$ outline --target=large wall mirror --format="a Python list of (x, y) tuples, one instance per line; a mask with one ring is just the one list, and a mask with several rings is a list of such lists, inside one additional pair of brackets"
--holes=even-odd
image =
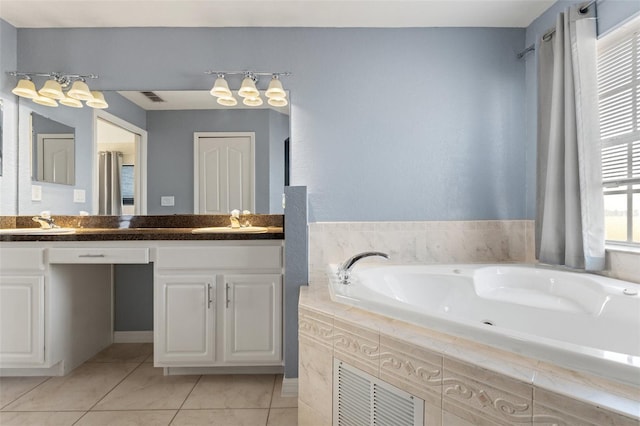
[(3, 143), (4, 145), (3, 138), (3, 126), (4, 128), (3, 119), (3, 112), (4, 102), (1, 98), (0, 101), (0, 176), (2, 176), (3, 172)]
[(36, 113), (32, 111), (31, 115), (32, 179), (36, 181), (68, 185), (75, 185), (75, 129), (71, 127)]
[[(218, 105), (207, 89), (175, 91), (103, 91), (110, 107), (99, 111), (87, 109), (74, 110), (60, 105), (50, 116), (47, 109), (34, 108), (29, 104), (21, 105), (18, 116), (19, 142), (22, 152), (31, 152), (30, 160), (20, 160), (19, 167), (30, 167), (31, 182), (20, 180), (18, 198), (18, 214), (31, 214), (46, 209), (55, 214), (77, 214), (81, 209), (96, 214), (185, 214), (204, 213), (196, 210), (194, 153), (196, 133), (252, 133), (255, 137), (253, 155), (254, 214), (283, 214), (282, 198), (285, 182), (285, 142), (290, 136), (290, 107), (270, 107), (263, 94), (264, 105), (257, 107), (244, 106), (240, 100), (235, 108)], [(121, 188), (115, 202), (123, 204), (119, 212), (99, 211), (98, 200), (101, 196), (98, 181), (100, 152), (119, 152)], [(64, 184), (42, 186), (42, 201), (32, 201), (31, 181)], [(83, 192), (82, 202), (77, 202), (75, 198), (78, 191)], [(245, 208), (231, 204), (224, 209)]]
[[(110, 123), (108, 118), (100, 118), (97, 127), (97, 151), (102, 159), (104, 152), (121, 153), (119, 196), (122, 200), (121, 214), (130, 213), (140, 197), (132, 188), (139, 188), (135, 180), (141, 178), (137, 172), (146, 170), (146, 178), (148, 214), (163, 214), (184, 213), (207, 214), (226, 213), (235, 208), (265, 214), (283, 212), (282, 202), (285, 174), (285, 142), (290, 136), (290, 107), (272, 107), (265, 101), (261, 107), (244, 106), (241, 101), (234, 107), (220, 106), (208, 91), (187, 90), (183, 91), (121, 91), (106, 93), (111, 106), (106, 112), (145, 129), (147, 142), (146, 156), (138, 154), (140, 139), (134, 134), (128, 137), (117, 129), (118, 123)], [(205, 147), (198, 151), (198, 138), (209, 139), (219, 136), (232, 139), (230, 148), (233, 153), (225, 161), (225, 173), (232, 174), (226, 167), (236, 163), (240, 169), (250, 164), (251, 169), (251, 188), (238, 189), (229, 194), (215, 195), (216, 199), (221, 198), (233, 200), (239, 191), (251, 191), (254, 195), (251, 203), (233, 202), (221, 205), (218, 210), (204, 209), (207, 203), (199, 202), (198, 190), (202, 190), (205, 177), (198, 175), (199, 155), (203, 155), (203, 161), (211, 157)], [(238, 162), (236, 156), (247, 155), (234, 148), (235, 141), (249, 133), (253, 137), (249, 163)], [(122, 102), (135, 104), (137, 113), (141, 111), (145, 123), (141, 123), (140, 114), (130, 118), (123, 114)], [(100, 185), (93, 197), (114, 199), (111, 194), (102, 194), (104, 186)], [(146, 164), (136, 164), (136, 161), (146, 161)], [(209, 180), (207, 192), (213, 185)], [(230, 176), (232, 181), (237, 175)]]

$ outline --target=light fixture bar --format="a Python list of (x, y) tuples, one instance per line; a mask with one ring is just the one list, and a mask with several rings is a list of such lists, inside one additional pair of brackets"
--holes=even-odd
[(204, 73), (208, 75), (221, 75), (219, 74), (226, 75), (246, 75), (248, 74), (258, 76), (271, 76), (275, 75), (282, 76), (290, 76), (293, 74), (290, 72), (266, 72), (244, 71), (223, 71), (209, 70)]
[(17, 77), (44, 77), (63, 78), (65, 77), (71, 79), (96, 79), (100, 76), (93, 74), (88, 74), (84, 75), (78, 74), (71, 74), (59, 72), (47, 72), (49, 73), (41, 72), (27, 72), (11, 71), (6, 74)]

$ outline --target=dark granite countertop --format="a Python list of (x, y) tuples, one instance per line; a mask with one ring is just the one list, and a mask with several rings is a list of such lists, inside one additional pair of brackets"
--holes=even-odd
[[(284, 240), (284, 215), (245, 215), (241, 220), (248, 221), (254, 226), (267, 227), (267, 232), (263, 233), (220, 232), (218, 233), (192, 234), (192, 230), (198, 228), (228, 226), (229, 222), (229, 215), (178, 215), (156, 216), (52, 216), (57, 225), (63, 228), (74, 228), (76, 233), (57, 235), (0, 235), (0, 241), (125, 241), (148, 240)], [(39, 226), (31, 220), (32, 216), (0, 216), (0, 228), (33, 228)]]

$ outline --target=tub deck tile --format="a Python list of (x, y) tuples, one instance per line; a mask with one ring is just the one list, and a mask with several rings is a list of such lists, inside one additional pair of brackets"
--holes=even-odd
[(423, 399), (430, 404), (441, 407), (442, 393), (442, 357), (432, 352), (398, 340), (381, 333), (380, 340), (380, 379), (381, 379)]
[(539, 425), (551, 425), (555, 424), (564, 425), (597, 426), (601, 425), (620, 426), (638, 426), (639, 421), (635, 419), (575, 400), (553, 392), (538, 388), (534, 388), (534, 401), (533, 414), (534, 424)]
[(493, 421), (499, 424), (530, 424), (532, 420), (533, 393), (531, 385), (524, 383), (476, 366), (456, 361), (445, 357), (443, 361), (443, 409), (473, 422), (478, 418), (484, 418), (488, 421)]

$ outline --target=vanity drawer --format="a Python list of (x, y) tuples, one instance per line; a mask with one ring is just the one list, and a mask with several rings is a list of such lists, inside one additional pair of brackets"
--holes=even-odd
[(44, 270), (44, 250), (41, 248), (2, 248), (0, 251), (0, 270), (5, 271), (9, 271)]
[(184, 247), (158, 248), (157, 253), (157, 268), (174, 269), (240, 269), (244, 270), (269, 269), (278, 269), (282, 267), (282, 246), (238, 246), (234, 247)]
[(144, 264), (149, 263), (149, 248), (97, 248), (52, 248), (48, 250), (48, 257), (49, 263), (66, 264)]

